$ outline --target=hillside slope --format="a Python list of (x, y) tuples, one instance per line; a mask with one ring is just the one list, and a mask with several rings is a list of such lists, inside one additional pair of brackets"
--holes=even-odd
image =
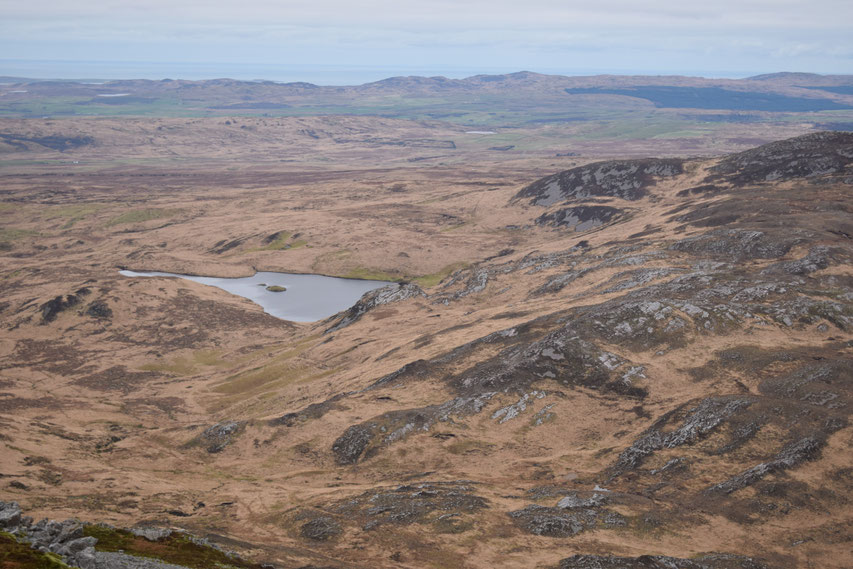
[[(852, 477), (850, 412), (853, 401), (853, 134), (819, 132), (717, 159), (620, 160), (588, 164), (493, 193), (476, 236), (494, 252), (453, 272), (439, 283), (391, 285), (328, 321), (305, 326), (281, 323), (239, 302), (169, 279), (135, 282), (104, 276), (115, 256), (75, 267), (58, 298), (43, 295), (59, 278), (44, 267), (37, 286), (5, 278), (3, 367), (1, 400), (4, 494), (41, 514), (65, 513), (113, 523), (175, 526), (231, 540), (249, 555), (285, 567), (731, 568), (850, 567)], [(121, 361), (103, 370), (104, 345), (123, 354)]]

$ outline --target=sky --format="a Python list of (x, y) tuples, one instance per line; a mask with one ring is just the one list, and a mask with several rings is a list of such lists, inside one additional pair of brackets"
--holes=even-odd
[(373, 80), (393, 75), (442, 75), (453, 77), (524, 70), (575, 75), (606, 73), (635, 74), (678, 74), (712, 77), (739, 77), (781, 71), (853, 74), (853, 0), (720, 0), (700, 2), (661, 0), (418, 0), (97, 0), (86, 2), (63, 0), (0, 0), (0, 75), (75, 78), (207, 78), (228, 76), (240, 79), (309, 80), (323, 84), (362, 79)]

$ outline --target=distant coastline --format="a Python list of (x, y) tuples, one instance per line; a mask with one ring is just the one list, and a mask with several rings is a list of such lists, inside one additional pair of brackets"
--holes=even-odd
[[(99, 82), (123, 79), (179, 79), (196, 80), (226, 78), (241, 80), (266, 80), (280, 82), (302, 81), (324, 86), (341, 85), (357, 85), (397, 76), (443, 76), (455, 80), (481, 74), (501, 74), (522, 71), (517, 65), (510, 68), (445, 66), (441, 65), (404, 67), (400, 66), (283, 64), (252, 64), (203, 62), (85, 61), (0, 59), (0, 77), (10, 77), (34, 79), (50, 79)], [(751, 73), (721, 71), (711, 72), (692, 70), (657, 70), (578, 68), (531, 68), (526, 70), (541, 73), (573, 76), (606, 74), (625, 75), (671, 75), (702, 76), (708, 78), (742, 78), (768, 71), (760, 70)]]

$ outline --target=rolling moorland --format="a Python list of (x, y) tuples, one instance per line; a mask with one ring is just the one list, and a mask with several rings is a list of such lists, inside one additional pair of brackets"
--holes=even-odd
[[(632, 77), (568, 78), (521, 73), (468, 79), (396, 78), (353, 88), (232, 81), (125, 81), (100, 84), (5, 79), (0, 92), (0, 561), (11, 567), (261, 568), (665, 568), (694, 569), (851, 566), (853, 320), (853, 132), (853, 77), (779, 74), (742, 80)], [(122, 278), (118, 268), (241, 277), (264, 269), (397, 281), (325, 321), (297, 325), (271, 317), (247, 300), (187, 280)]]

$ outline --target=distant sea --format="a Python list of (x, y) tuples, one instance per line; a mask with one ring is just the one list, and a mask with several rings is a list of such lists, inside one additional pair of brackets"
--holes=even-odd
[[(510, 73), (523, 70), (514, 68), (435, 66), (356, 66), (289, 64), (285, 65), (269, 64), (151, 62), (17, 60), (0, 58), (0, 77), (14, 77), (36, 79), (56, 79), (98, 82), (122, 79), (185, 79), (192, 80), (228, 78), (239, 80), (267, 80), (281, 82), (307, 82), (319, 85), (357, 85), (397, 76), (441, 76), (457, 79), (483, 74), (497, 74)], [(698, 73), (628, 69), (546, 69), (533, 67), (525, 70), (546, 74), (577, 75), (613, 74), (638, 75), (680, 74), (697, 76)], [(704, 73), (704, 77), (745, 77), (743, 73)]]

